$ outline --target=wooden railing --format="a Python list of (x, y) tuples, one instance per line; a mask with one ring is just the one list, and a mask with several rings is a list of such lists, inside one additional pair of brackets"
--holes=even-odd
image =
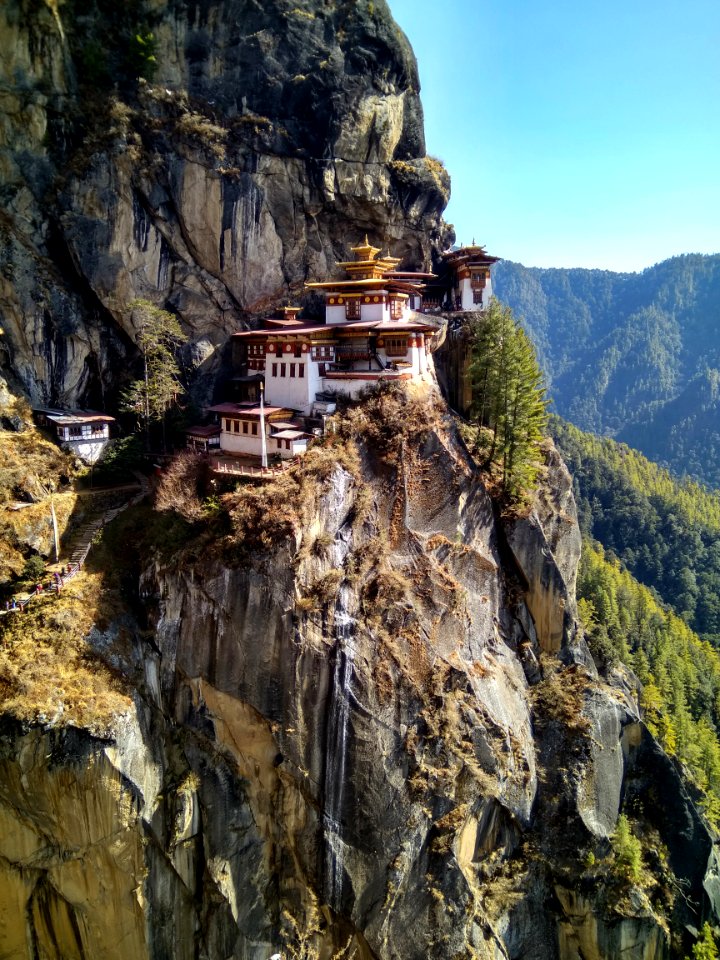
[(291, 467), (299, 463), (299, 458), (295, 458), (283, 460), (278, 464), (265, 468), (258, 466), (241, 463), (232, 463), (226, 460), (220, 461), (210, 461), (210, 468), (212, 472), (227, 475), (271, 478), (282, 473)]
[(5, 610), (1, 611), (3, 615), (18, 612), (23, 613), (30, 602), (38, 597), (42, 597), (46, 593), (59, 593), (64, 585), (78, 574), (82, 567), (82, 562), (73, 562), (66, 565), (64, 574), (54, 573), (52, 581), (39, 582), (35, 589), (28, 594), (18, 595), (7, 601)]

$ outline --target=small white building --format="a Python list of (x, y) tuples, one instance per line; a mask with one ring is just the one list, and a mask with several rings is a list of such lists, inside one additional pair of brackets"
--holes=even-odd
[(483, 246), (473, 245), (446, 252), (443, 256), (449, 275), (449, 288), (447, 292), (450, 309), (460, 311), (477, 311), (487, 309), (492, 295), (491, 266), (501, 258), (488, 255)]
[(56, 409), (41, 408), (33, 411), (39, 425), (47, 427), (53, 430), (61, 446), (73, 453), (86, 463), (93, 464), (99, 460), (110, 438), (111, 424), (116, 423), (115, 418), (109, 415), (90, 410), (80, 410), (68, 411)]
[(222, 453), (260, 458), (263, 454), (263, 433), (265, 440), (265, 451), (268, 457), (278, 455), (285, 460), (305, 453), (310, 435), (291, 422), (293, 411), (287, 408), (270, 405), (261, 405), (249, 403), (222, 403), (209, 408), (210, 412), (220, 415), (219, 447)]
[(186, 438), (186, 444), (189, 449), (199, 453), (219, 452), (220, 448), (220, 435), (221, 429), (219, 425), (215, 424), (210, 425), (205, 425), (191, 426), (185, 430)]

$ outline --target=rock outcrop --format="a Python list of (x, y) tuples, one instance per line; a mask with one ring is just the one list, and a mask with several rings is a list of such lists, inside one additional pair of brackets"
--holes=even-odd
[(335, 261), (348, 258), (348, 247), (366, 232), (412, 265), (427, 265), (444, 232), (441, 215), (449, 195), (449, 180), (440, 162), (426, 156), (417, 71), (412, 51), (381, 0), (372, 3), (234, 0), (201, 3), (140, 0), (129, 4), (11, 1), (0, 10), (0, 176), (4, 207), (0, 222), (0, 316), (4, 333), (6, 375), (36, 402), (106, 404), (115, 397), (122, 372), (135, 355), (129, 303), (140, 296), (177, 312), (190, 339), (187, 358), (208, 391), (229, 333), (257, 314), (301, 294), (303, 281), (333, 274)]
[[(436, 397), (389, 394), (358, 407), (329, 447), (311, 450), (300, 471), (261, 488), (229, 494), (220, 528), (203, 526), (170, 563), (146, 556), (137, 586), (139, 627), (129, 647), (108, 624), (91, 635), (97, 654), (126, 675), (136, 706), (100, 740), (81, 730), (9, 726), (3, 730), (0, 811), (4, 824), (0, 882), (3, 931), (16, 956), (143, 958), (299, 957), (416, 958), (462, 956), (544, 960), (624, 956), (655, 960), (673, 955), (671, 934), (709, 914), (714, 886), (712, 843), (677, 772), (641, 725), (630, 699), (600, 682), (573, 620), (577, 530), (569, 484), (554, 451), (548, 450), (550, 480), (527, 519), (500, 526), (481, 480)], [(609, 842), (620, 809), (627, 809), (659, 852), (644, 889), (630, 886), (614, 871)], [(564, 602), (559, 641), (548, 645), (534, 617), (551, 597)], [(542, 532), (542, 550), (524, 537), (516, 566), (502, 558), (522, 526)]]

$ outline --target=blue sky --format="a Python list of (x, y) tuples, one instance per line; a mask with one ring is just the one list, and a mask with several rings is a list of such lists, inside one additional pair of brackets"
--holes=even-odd
[(573, 0), (493, 0), (388, 0), (393, 16), (412, 42), (419, 64), (428, 153), (443, 160), (452, 177), (453, 193), (445, 218), (455, 224), (458, 241), (485, 243), (489, 252), (530, 266), (591, 267), (635, 271), (679, 253), (720, 251), (720, 1), (686, 0), (681, 4), (657, 0)]

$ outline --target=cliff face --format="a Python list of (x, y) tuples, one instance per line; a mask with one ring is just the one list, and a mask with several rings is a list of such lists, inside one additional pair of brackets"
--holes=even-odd
[[(186, 524), (188, 485), (172, 511), (122, 514), (95, 555), (97, 570), (84, 573), (63, 596), (4, 623), (0, 695), (21, 718), (6, 716), (0, 728), (0, 953), (29, 960), (265, 960), (269, 957), (442, 958), (665, 958), (681, 948), (669, 935), (717, 910), (718, 882), (712, 844), (678, 772), (639, 722), (630, 685), (601, 683), (576, 624), (574, 586), (580, 542), (569, 476), (551, 448), (546, 481), (527, 516), (501, 522), (437, 395), (430, 391), (371, 399), (349, 411), (337, 435), (311, 450), (300, 468), (276, 481), (210, 501)], [(191, 339), (187, 359), (209, 391), (228, 333), (278, 301), (299, 295), (303, 279), (325, 275), (364, 231), (419, 267), (441, 241), (448, 180), (439, 163), (425, 156), (415, 63), (384, 2), (213, 0), (9, 0), (0, 11), (0, 300), (3, 376), (38, 402), (110, 404), (136, 353), (127, 304), (140, 295), (176, 311)], [(609, 849), (619, 810), (630, 813), (647, 849), (643, 884), (630, 886)]]
[(124, 364), (135, 355), (128, 303), (143, 296), (177, 312), (191, 340), (187, 359), (210, 378), (227, 335), (248, 318), (302, 292), (302, 281), (333, 274), (335, 260), (347, 258), (348, 246), (366, 232), (411, 264), (427, 264), (444, 228), (440, 217), (449, 196), (449, 179), (439, 162), (426, 157), (415, 61), (407, 41), (392, 20), (385, 3), (230, 0), (135, 0), (126, 4), (9, 0), (0, 12), (0, 175), (4, 210), (0, 223), (0, 315), (4, 332), (6, 374), (36, 401), (101, 404), (115, 394)]
[[(330, 957), (610, 958), (621, 955), (654, 960), (671, 955), (666, 917), (677, 927), (710, 909), (712, 844), (672, 764), (645, 734), (628, 695), (599, 681), (574, 621), (573, 581), (580, 547), (569, 476), (551, 450), (547, 483), (529, 517), (498, 525), (489, 497), (433, 395), (377, 401), (354, 411), (341, 443), (309, 453), (301, 472), (254, 492), (247, 489), (225, 500), (231, 531), (224, 541), (201, 531), (174, 563), (145, 559), (137, 594), (144, 631), (107, 623), (89, 635), (95, 654), (123, 673), (134, 693), (134, 709), (112, 723), (105, 740), (74, 729), (6, 726), (2, 737), (0, 927), (14, 957), (205, 958)], [(629, 888), (612, 869), (608, 840), (623, 805), (659, 851), (644, 888)], [(678, 881), (686, 893), (672, 903)]]

